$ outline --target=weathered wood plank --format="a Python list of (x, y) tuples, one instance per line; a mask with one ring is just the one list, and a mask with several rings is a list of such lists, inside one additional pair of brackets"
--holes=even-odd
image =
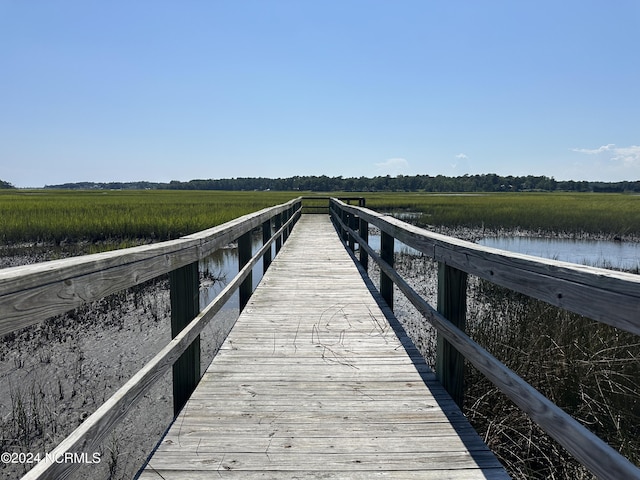
[[(379, 472), (375, 471), (350, 471), (347, 478), (344, 471), (282, 471), (252, 472), (244, 470), (221, 469), (215, 471), (215, 478), (251, 480), (295, 479), (302, 480), (342, 480), (346, 478), (353, 480), (374, 480), (378, 479), (391, 480), (472, 480), (478, 478), (476, 470), (449, 470), (409, 471), (403, 470)], [(155, 470), (148, 469), (143, 472), (139, 480), (181, 480), (185, 479), (196, 480), (210, 480), (212, 476), (212, 471), (170, 470), (161, 469)], [(510, 479), (502, 468), (493, 469), (485, 468), (486, 479)]]
[(379, 305), (381, 299), (373, 297), (325, 216), (304, 216), (260, 283), (196, 390), (150, 461), (141, 479), (160, 474), (166, 478), (197, 478), (198, 472), (211, 474), (241, 472), (246, 479), (265, 472), (270, 479), (336, 474), (341, 478), (371, 477), (376, 471), (406, 479), (419, 472), (421, 478), (429, 478), (430, 472), (437, 472), (437, 478), (506, 478), (506, 474), (453, 402), (434, 379), (434, 373), (422, 362), (413, 362), (401, 342)]
[(233, 241), (243, 234), (261, 225), (266, 221), (300, 203), (299, 198), (281, 205), (265, 209), (238, 218), (219, 226), (176, 240), (102, 253), (24, 266), (0, 269), (0, 336), (70, 310), (83, 304), (144, 282), (196, 261)]
[[(333, 471), (343, 472), (344, 478), (348, 478), (349, 471), (414, 471), (443, 470), (446, 465), (447, 470), (468, 469), (475, 469), (477, 474), (476, 478), (487, 478), (481, 469), (495, 467), (495, 458), (491, 452), (473, 452), (473, 456), (468, 452), (432, 452), (416, 451), (373, 454), (356, 452), (344, 454), (334, 453), (314, 453), (294, 454), (288, 451), (278, 452), (270, 448), (260, 453), (228, 452), (202, 452), (198, 449), (188, 448), (171, 451), (163, 451), (161, 456), (154, 455), (150, 462), (151, 467), (159, 470), (172, 469), (179, 465), (184, 470), (216, 472), (220, 469), (258, 471), (294, 471), (303, 470), (320, 472)], [(356, 439), (350, 442), (354, 447), (358, 444)]]
[[(206, 423), (187, 422), (182, 425), (179, 434), (175, 432), (169, 432), (166, 439), (171, 439), (174, 443), (196, 441), (215, 434), (219, 441), (231, 441), (235, 439), (246, 442), (246, 437), (253, 437), (267, 438), (285, 436), (300, 438), (328, 437), (347, 439), (373, 437), (400, 439), (406, 442), (408, 437), (417, 441), (436, 442), (439, 437), (451, 436), (451, 422), (390, 423), (352, 424), (348, 429), (344, 429), (334, 423), (305, 423), (288, 425), (285, 429), (274, 430), (272, 425), (263, 423), (258, 424), (250, 423), (222, 422), (214, 430)], [(456, 426), (456, 433), (465, 436), (475, 434), (469, 423), (460, 421)], [(477, 437), (466, 439), (465, 445), (484, 445), (481, 440), (477, 443)], [(472, 449), (485, 449), (487, 445), (480, 447)]]
[[(220, 293), (213, 302), (208, 305), (187, 325), (173, 338), (171, 342), (129, 380), (53, 450), (47, 458), (39, 463), (24, 476), (22, 480), (39, 479), (65, 479), (78, 467), (80, 463), (51, 461), (52, 458), (62, 458), (67, 452), (71, 453), (95, 451), (102, 441), (118, 422), (122, 420), (130, 409), (142, 396), (176, 361), (193, 342), (207, 324), (233, 294), (259, 260), (264, 251), (271, 246), (268, 244), (263, 246), (238, 274)], [(283, 226), (277, 233), (286, 228)]]
[(430, 321), (443, 336), (469, 361), (533, 420), (572, 454), (579, 461), (600, 478), (616, 480), (620, 478), (640, 478), (640, 469), (548, 399), (471, 339), (462, 331), (446, 319), (414, 291), (400, 275), (368, 246), (366, 246), (371, 257), (392, 280), (398, 288), (425, 318)]
[[(339, 437), (329, 436), (307, 436), (303, 434), (292, 435), (287, 432), (277, 432), (272, 436), (260, 437), (258, 442), (247, 442), (247, 437), (231, 436), (220, 438), (217, 433), (208, 433), (199, 432), (191, 436), (184, 434), (171, 445), (166, 446), (163, 451), (179, 452), (185, 449), (197, 449), (199, 453), (208, 452), (243, 451), (247, 453), (262, 453), (268, 448), (296, 454), (316, 453), (329, 449), (336, 454), (348, 454), (356, 452), (364, 454), (408, 453), (406, 436), (383, 437), (365, 432), (356, 437), (349, 428), (350, 440), (357, 439), (357, 446), (352, 442), (344, 442)], [(448, 435), (419, 435), (414, 438), (413, 447), (418, 453), (422, 450), (418, 442), (433, 442), (432, 452), (465, 452), (469, 450), (488, 450), (479, 438), (472, 448), (461, 441), (459, 435)]]
[(438, 261), (497, 284), (574, 312), (633, 333), (640, 334), (640, 275), (580, 265), (505, 251), (434, 233), (406, 223), (392, 217), (363, 208), (353, 207), (338, 201), (341, 208), (357, 215), (364, 220), (411, 247)]

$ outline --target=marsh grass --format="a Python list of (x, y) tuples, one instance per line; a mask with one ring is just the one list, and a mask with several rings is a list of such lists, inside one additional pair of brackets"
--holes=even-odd
[(589, 234), (603, 234), (609, 236), (640, 236), (640, 196), (620, 194), (560, 193), (511, 193), (459, 195), (453, 194), (448, 195), (423, 193), (390, 193), (388, 194), (366, 194), (367, 206), (377, 211), (401, 211), (406, 210), (423, 214), (416, 223), (420, 226), (438, 226), (476, 228), (494, 230), (511, 230), (518, 229), (555, 235), (560, 234), (578, 235)]
[[(118, 248), (144, 241), (161, 241), (175, 238), (220, 224), (242, 215), (295, 198), (301, 192), (170, 191), (166, 190), (132, 191), (0, 190), (0, 243), (39, 242), (52, 243), (58, 246), (87, 241), (94, 249)], [(640, 196), (619, 194), (559, 193), (508, 193), (486, 194), (366, 193), (367, 207), (381, 211), (405, 211), (420, 212), (417, 225), (480, 228), (495, 230), (522, 229), (535, 232), (578, 235), (585, 234), (605, 234), (611, 236), (640, 236)], [(327, 200), (307, 200), (304, 205), (327, 205)]]
[[(543, 394), (635, 464), (640, 464), (640, 337), (566, 311), (475, 277), (469, 277), (467, 292), (467, 334)], [(465, 393), (464, 414), (514, 479), (592, 479), (592, 475), (560, 445), (543, 431), (489, 381), (468, 363), (465, 378)], [(437, 263), (426, 257), (396, 253), (395, 266), (419, 294), (435, 307), (437, 302)], [(397, 292), (395, 313), (429, 364), (435, 366), (435, 330)]]
[[(640, 340), (635, 336), (476, 279), (469, 279), (468, 333), (479, 343), (535, 387), (636, 464), (640, 462)], [(60, 248), (74, 244), (85, 253), (177, 237), (219, 224), (241, 215), (294, 198), (299, 192), (208, 192), (172, 191), (126, 192), (13, 191), (0, 193), (0, 243), (18, 243), (17, 248), (33, 251), (33, 242), (53, 243)], [(366, 194), (368, 207), (380, 210), (409, 210), (421, 212), (420, 225), (497, 229), (519, 229), (575, 235), (590, 234), (640, 236), (640, 196), (608, 194), (488, 194), (470, 195), (395, 194)], [(514, 478), (591, 478), (587, 472), (474, 369), (467, 368), (465, 413)], [(81, 391), (75, 384), (83, 382), (86, 368), (81, 351), (70, 350), (70, 381), (63, 386), (60, 382), (44, 387), (38, 382), (27, 383), (11, 391), (11, 414), (4, 417), (2, 438), (33, 445), (36, 432), (47, 431), (56, 438), (64, 435), (59, 424), (60, 413), (43, 406), (77, 402)], [(435, 306), (435, 263), (416, 257), (396, 262), (399, 269), (411, 272), (416, 286)], [(428, 360), (434, 355), (433, 330), (415, 315), (405, 324)], [(108, 445), (110, 474), (122, 470), (123, 456), (119, 445)], [(39, 346), (39, 362), (49, 365), (51, 358), (45, 344)], [(134, 308), (146, 309), (148, 300), (133, 295)], [(150, 316), (156, 324), (168, 314), (164, 310)], [(107, 325), (115, 306), (105, 306)], [(51, 335), (64, 331), (58, 324)], [(2, 448), (18, 448), (5, 443)], [(113, 324), (118, 332), (121, 324)]]
[[(472, 302), (475, 306), (470, 313), (467, 329), (470, 336), (547, 397), (636, 464), (640, 464), (640, 371), (640, 339), (635, 335), (560, 309), (542, 302), (480, 280), (473, 287)], [(561, 447), (536, 426), (477, 371), (470, 367), (466, 374), (467, 396), (465, 410), (474, 425), (517, 478), (592, 478), (590, 474)]]
[(65, 243), (89, 242), (94, 245), (109, 248), (128, 246), (143, 239), (147, 241), (159, 241), (172, 239), (211, 227), (263, 208), (287, 201), (299, 195), (295, 192), (245, 192), (159, 191), (57, 191), (53, 190), (19, 191), (0, 191), (0, 243), (31, 242), (52, 242), (58, 246)]

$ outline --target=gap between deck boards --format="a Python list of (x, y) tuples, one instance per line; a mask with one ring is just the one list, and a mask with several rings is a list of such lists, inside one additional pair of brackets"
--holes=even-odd
[(216, 476), (247, 479), (260, 478), (443, 478), (510, 478), (439, 384), (395, 318), (359, 268), (341, 242), (327, 216), (304, 214), (261, 282), (187, 404), (156, 449), (140, 479), (195, 479)]

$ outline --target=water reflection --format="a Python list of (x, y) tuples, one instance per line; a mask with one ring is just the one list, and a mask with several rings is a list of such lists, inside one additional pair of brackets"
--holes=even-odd
[[(640, 269), (640, 243), (627, 241), (572, 239), (553, 238), (493, 236), (481, 239), (477, 243), (485, 246), (545, 258), (604, 268), (627, 270), (635, 271)], [(394, 252), (416, 255), (418, 251), (401, 243), (396, 240), (394, 244)], [(380, 251), (380, 235), (369, 234), (369, 243), (375, 251)]]
[[(412, 255), (420, 255), (421, 253), (417, 250), (402, 243), (396, 239), (394, 242), (394, 252)], [(380, 252), (381, 236), (378, 234), (373, 234), (369, 233), (368, 243), (372, 249), (379, 253)]]
[[(200, 286), (200, 308), (202, 309), (212, 301), (221, 291), (238, 273), (238, 249), (236, 244), (221, 249), (199, 261), (199, 271), (205, 274)], [(253, 289), (257, 286), (263, 275), (263, 264), (260, 260), (253, 268), (252, 273), (252, 279)], [(252, 255), (256, 253), (262, 246), (261, 232), (257, 232), (252, 235)], [(222, 309), (238, 309), (238, 293), (237, 290)], [(275, 245), (272, 245), (272, 259), (275, 255)]]
[(622, 242), (618, 241), (550, 238), (520, 237), (489, 237), (482, 239), (477, 243), (487, 246), (529, 255), (593, 266), (630, 270), (640, 268), (640, 244), (636, 242)]

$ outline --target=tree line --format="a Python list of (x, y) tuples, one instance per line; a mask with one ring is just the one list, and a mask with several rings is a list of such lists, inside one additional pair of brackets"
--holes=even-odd
[(46, 185), (45, 188), (58, 189), (146, 189), (201, 190), (256, 191), (272, 190), (276, 191), (357, 192), (380, 192), (389, 191), (420, 192), (482, 192), (563, 191), (586, 192), (640, 192), (640, 181), (604, 182), (580, 181), (559, 181), (547, 176), (502, 176), (495, 174), (452, 176), (409, 175), (365, 177), (296, 176), (285, 178), (246, 177), (222, 179), (197, 179), (184, 182), (174, 180), (168, 183), (141, 182), (112, 182), (106, 183), (90, 182), (68, 183), (57, 185)]

